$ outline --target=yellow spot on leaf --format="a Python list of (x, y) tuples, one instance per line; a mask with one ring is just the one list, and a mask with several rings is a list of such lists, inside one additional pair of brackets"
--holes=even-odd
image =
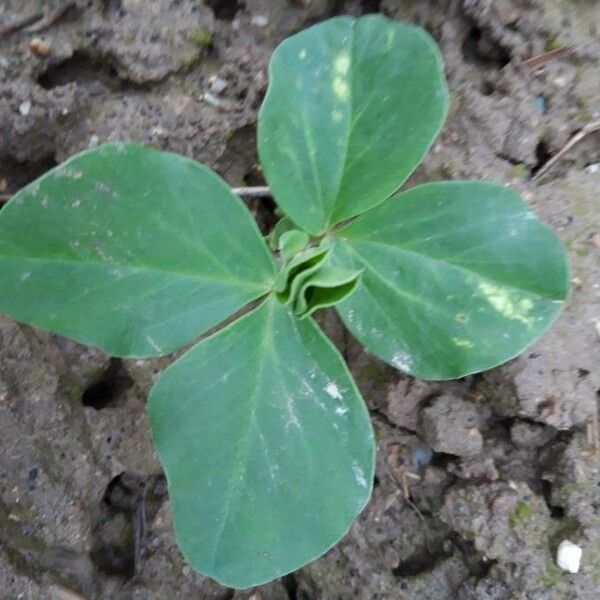
[(510, 293), (507, 289), (502, 288), (486, 282), (482, 282), (478, 286), (479, 291), (483, 294), (491, 306), (505, 318), (519, 321), (528, 326), (532, 326), (534, 319), (529, 314), (534, 305), (531, 299), (527, 298), (518, 298), (514, 293)]
[(304, 60), (307, 56), (307, 51), (304, 47), (299, 53), (298, 55), (301, 60)]
[(475, 345), (470, 340), (454, 337), (452, 339), (453, 343), (458, 347), (471, 348)]
[(349, 87), (347, 81), (342, 77), (336, 76), (333, 81), (332, 87), (335, 95), (342, 101), (347, 102), (349, 98)]
[(394, 42), (395, 36), (395, 32), (392, 30), (388, 30), (386, 37), (387, 38), (386, 43), (387, 41), (387, 48), (389, 51), (392, 47)]
[(340, 52), (334, 60), (334, 71), (339, 74), (343, 76), (347, 75), (350, 65), (350, 55), (346, 52)]

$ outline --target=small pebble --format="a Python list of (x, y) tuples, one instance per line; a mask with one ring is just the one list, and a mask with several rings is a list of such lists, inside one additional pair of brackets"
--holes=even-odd
[(256, 26), (259, 27), (265, 27), (268, 23), (269, 21), (267, 16), (263, 15), (254, 15), (251, 19), (251, 24)]
[(19, 111), (22, 116), (26, 116), (30, 113), (32, 106), (32, 102), (28, 100), (23, 102), (22, 102), (19, 107)]
[(228, 85), (227, 81), (214, 75), (209, 78), (209, 85), (212, 92), (219, 94), (226, 89)]
[(156, 126), (152, 128), (152, 135), (158, 137), (165, 137), (169, 134), (163, 128), (159, 126)]
[(40, 38), (36, 37), (30, 41), (29, 45), (30, 49), (35, 55), (43, 57), (47, 56), (50, 52), (51, 48), (51, 44), (45, 41)]
[(557, 556), (557, 563), (558, 567), (567, 572), (574, 574), (579, 571), (582, 554), (582, 548), (568, 540), (564, 540), (558, 545)]
[(590, 174), (594, 174), (600, 171), (600, 163), (593, 163), (585, 167), (585, 172)]
[(205, 92), (202, 97), (205, 102), (212, 106), (217, 108), (221, 107), (221, 101), (213, 94), (209, 92)]

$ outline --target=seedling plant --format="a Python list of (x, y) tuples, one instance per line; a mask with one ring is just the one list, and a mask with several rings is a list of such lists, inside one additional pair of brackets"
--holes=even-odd
[(510, 187), (479, 181), (437, 181), (396, 192), (415, 169), (439, 133), (450, 99), (437, 46), (422, 29), (378, 16), (334, 18), (286, 39), (274, 52), (270, 66), (268, 91), (258, 118), (258, 151), (266, 179), (283, 217), (269, 237), (272, 253), (244, 204), (213, 171), (187, 158), (129, 143), (110, 143), (82, 152), (19, 191), (0, 212), (0, 311), (17, 320), (96, 347), (118, 357), (156, 357), (178, 350), (229, 318), (228, 324), (200, 340), (161, 374), (151, 391), (147, 407), (154, 441), (167, 477), (177, 539), (184, 556), (194, 568), (226, 585), (246, 589), (290, 572), (323, 554), (345, 534), (372, 494), (375, 440), (367, 408), (340, 354), (312, 319), (316, 310), (333, 305), (346, 327), (369, 352), (411, 376), (436, 380), (458, 378), (495, 366), (519, 354), (551, 324), (568, 292), (567, 264), (562, 244)]

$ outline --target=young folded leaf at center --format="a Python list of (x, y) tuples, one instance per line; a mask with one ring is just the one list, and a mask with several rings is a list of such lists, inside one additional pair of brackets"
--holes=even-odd
[(356, 289), (362, 271), (358, 269), (349, 269), (334, 265), (329, 254), (329, 248), (322, 245), (318, 247), (309, 247), (297, 253), (288, 261), (277, 275), (274, 286), (275, 295), (280, 302), (290, 307), (295, 315), (300, 318), (306, 317), (314, 313), (318, 309), (332, 306), (345, 299)]

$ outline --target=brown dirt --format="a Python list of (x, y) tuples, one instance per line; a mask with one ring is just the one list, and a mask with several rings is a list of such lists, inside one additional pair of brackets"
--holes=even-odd
[[(174, 543), (164, 480), (151, 444), (145, 414), (145, 396), (155, 375), (169, 360), (124, 362), (0, 318), (0, 599), (175, 600), (180, 598), (277, 600), (416, 599), (595, 599), (600, 581), (600, 454), (587, 442), (586, 427), (597, 416), (600, 381), (600, 249), (595, 241), (600, 231), (600, 132), (587, 136), (538, 182), (530, 176), (580, 128), (600, 116), (600, 5), (595, 0), (344, 0), (211, 0), (204, 3), (193, 0), (77, 0), (76, 7), (44, 32), (19, 32), (0, 40), (0, 186), (7, 195), (75, 152), (110, 139), (131, 139), (188, 155), (217, 169), (232, 186), (263, 183), (255, 152), (255, 116), (266, 87), (266, 66), (273, 47), (288, 34), (334, 14), (379, 11), (426, 27), (441, 45), (453, 100), (449, 119), (436, 145), (410, 182), (466, 178), (491, 179), (513, 184), (566, 242), (572, 258), (573, 293), (560, 320), (536, 345), (506, 366), (456, 382), (427, 383), (402, 375), (363, 352), (328, 312), (319, 320), (344, 352), (372, 412), (380, 443), (374, 497), (346, 538), (323, 558), (285, 579), (251, 591), (232, 592), (198, 575), (185, 565)], [(565, 537), (583, 546), (582, 570), (567, 576), (553, 565), (557, 544)], [(0, 26), (59, 4), (40, 0), (5, 0), (0, 6)], [(558, 46), (570, 50), (532, 69), (522, 62)], [(255, 199), (250, 205), (264, 229), (273, 223), (272, 209)], [(29, 45), (36, 36), (49, 45), (48, 55), (34, 54)]]

